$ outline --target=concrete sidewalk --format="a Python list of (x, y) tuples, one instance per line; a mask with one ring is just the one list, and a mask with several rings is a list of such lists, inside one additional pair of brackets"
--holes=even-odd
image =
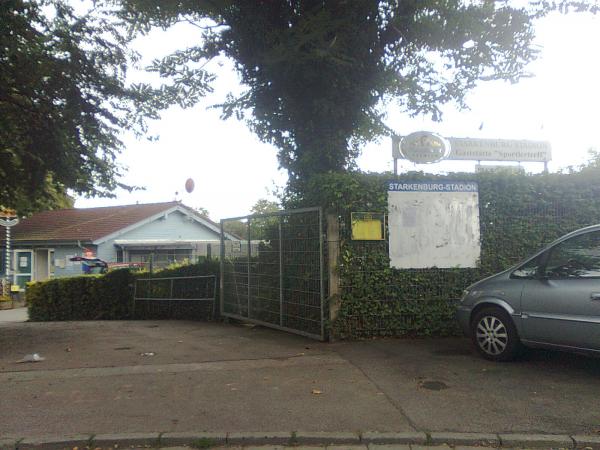
[[(258, 327), (190, 322), (104, 322), (20, 323), (0, 323), (0, 437), (10, 440), (35, 437), (124, 433), (239, 432), (263, 432), (303, 430), (307, 432), (361, 432), (368, 431), (416, 433), (457, 432), (500, 433), (540, 433), (600, 436), (600, 360), (558, 353), (534, 352), (520, 362), (496, 365), (476, 357), (466, 339), (380, 340), (328, 344)], [(24, 364), (15, 362), (33, 352), (46, 358), (43, 362)]]
[(24, 322), (28, 320), (28, 311), (26, 307), (17, 308), (6, 310), (0, 310), (0, 323), (7, 322)]

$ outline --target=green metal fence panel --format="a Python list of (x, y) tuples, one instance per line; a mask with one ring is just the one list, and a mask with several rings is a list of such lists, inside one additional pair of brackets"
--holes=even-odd
[[(266, 214), (246, 216), (221, 220), (222, 236), (221, 267), (221, 300), (220, 311), (222, 316), (243, 320), (322, 340), (325, 336), (325, 314), (324, 305), (325, 293), (324, 272), (323, 221), (321, 208), (307, 208)], [(240, 221), (245, 224), (245, 235), (239, 241), (225, 244), (224, 232), (229, 222)]]
[(214, 317), (216, 310), (217, 276), (204, 276), (167, 277), (149, 278), (139, 278), (135, 280), (134, 295), (134, 317), (138, 317), (162, 319), (210, 319)]

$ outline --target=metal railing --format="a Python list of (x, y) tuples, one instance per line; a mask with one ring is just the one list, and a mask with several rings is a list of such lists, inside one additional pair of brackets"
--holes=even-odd
[[(155, 278), (137, 278), (134, 287), (133, 313), (136, 318), (139, 313), (146, 318), (197, 318), (213, 318), (216, 310), (217, 278), (214, 274), (206, 276), (165, 277)], [(139, 305), (144, 305), (145, 309), (142, 313), (139, 309)], [(196, 305), (191, 307), (188, 305)]]

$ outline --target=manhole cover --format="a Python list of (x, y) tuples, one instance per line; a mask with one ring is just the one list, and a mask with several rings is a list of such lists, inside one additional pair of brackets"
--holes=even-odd
[(420, 383), (420, 386), (425, 389), (436, 391), (445, 390), (443, 389), (448, 389), (449, 386), (444, 383), (440, 381), (424, 381)]

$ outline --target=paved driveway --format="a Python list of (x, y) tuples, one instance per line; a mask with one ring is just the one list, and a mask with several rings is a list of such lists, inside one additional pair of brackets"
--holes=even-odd
[[(580, 356), (536, 351), (517, 363), (495, 364), (477, 358), (466, 339), (380, 340), (326, 344), (264, 328), (235, 325), (164, 321), (158, 322), (0, 323), (0, 435), (13, 438), (88, 433), (195, 431), (351, 431), (368, 430), (391, 431), (462, 431), (580, 433), (595, 434), (600, 428), (600, 360)], [(47, 359), (38, 363), (16, 363), (26, 354), (36, 352)]]

